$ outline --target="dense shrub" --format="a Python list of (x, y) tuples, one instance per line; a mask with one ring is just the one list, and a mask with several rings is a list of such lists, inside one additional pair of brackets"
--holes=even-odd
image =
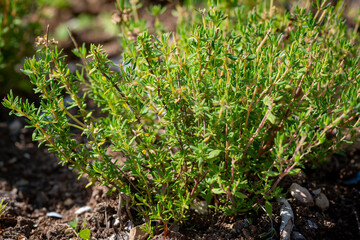
[[(47, 145), (52, 152), (56, 152), (62, 164), (68, 164), (90, 179), (90, 184), (97, 181), (114, 191), (118, 191), (145, 220), (149, 227), (152, 220), (160, 220), (163, 230), (167, 231), (168, 224), (185, 220), (192, 205), (204, 200), (213, 210), (233, 214), (247, 211), (262, 204), (270, 214), (271, 206), (268, 201), (282, 193), (277, 185), (285, 175), (295, 173), (307, 164), (311, 166), (355, 137), (359, 127), (360, 81), (358, 36), (347, 29), (337, 10), (323, 3), (314, 15), (302, 8), (290, 13), (278, 14), (274, 8), (263, 7), (247, 12), (241, 7), (222, 10), (215, 6), (193, 13), (193, 17), (181, 18), (177, 34), (161, 34), (153, 37), (146, 31), (133, 38), (135, 22), (132, 12), (120, 4), (116, 22), (121, 24), (123, 49), (123, 62), (118, 65), (110, 61), (101, 46), (92, 45), (90, 49), (77, 46), (74, 52), (82, 61), (81, 69), (74, 73), (70, 72), (54, 40), (39, 38), (38, 56), (26, 60), (23, 72), (28, 75), (42, 99), (40, 107), (10, 95), (2, 103), (17, 115), (26, 117), (30, 127), (34, 128), (33, 139)], [(123, 158), (112, 158), (113, 152), (122, 152)], [(93, 108), (94, 102), (100, 113)]]

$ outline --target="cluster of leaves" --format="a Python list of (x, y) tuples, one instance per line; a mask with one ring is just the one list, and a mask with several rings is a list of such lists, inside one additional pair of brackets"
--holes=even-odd
[[(279, 14), (272, 7), (255, 9), (248, 13), (242, 8), (227, 8), (225, 13), (215, 5), (206, 10), (200, 10), (190, 19), (181, 18), (177, 35), (165, 33), (154, 37), (145, 31), (134, 41), (128, 37), (137, 23), (134, 13), (121, 22), (122, 40), (124, 49), (123, 60), (119, 65), (110, 61), (101, 46), (92, 45), (89, 49), (77, 46), (74, 52), (82, 61), (79, 71), (71, 73), (65, 62), (65, 56), (47, 40), (38, 52), (38, 57), (27, 59), (23, 70), (41, 97), (41, 105), (37, 106), (9, 94), (2, 104), (17, 115), (26, 117), (30, 127), (34, 128), (33, 139), (47, 145), (52, 152), (56, 152), (62, 164), (69, 164), (82, 175), (86, 174), (92, 183), (97, 182), (123, 193), (129, 208), (136, 209), (150, 227), (152, 221), (160, 221), (163, 230), (167, 231), (169, 223), (180, 222), (186, 218), (191, 205), (199, 201), (206, 201), (211, 208), (230, 214), (244, 212), (263, 204), (270, 214), (271, 206), (268, 201), (282, 193), (277, 184), (285, 175), (298, 172), (304, 164), (312, 165), (354, 138), (359, 127), (360, 81), (358, 36), (347, 28), (339, 10), (323, 3), (314, 14), (298, 7), (295, 12)], [(119, 2), (119, 12), (129, 14), (129, 9)], [(123, 158), (112, 158), (114, 152), (120, 152)]]
[(81, 228), (79, 229), (78, 223), (78, 219), (75, 217), (73, 221), (69, 223), (69, 226), (73, 229), (74, 233), (78, 238), (86, 240), (86, 239), (90, 239), (90, 230), (86, 228), (85, 227), (86, 222), (85, 221), (81, 224)]
[(33, 41), (35, 36), (39, 34), (40, 26), (38, 23), (32, 20), (30, 14), (34, 9), (34, 1), (28, 0), (5, 0), (0, 2), (0, 85), (1, 93), (3, 94), (11, 88), (16, 87), (25, 90), (31, 90), (31, 86), (17, 73), (15, 68), (17, 64), (20, 64), (24, 57), (33, 54)]

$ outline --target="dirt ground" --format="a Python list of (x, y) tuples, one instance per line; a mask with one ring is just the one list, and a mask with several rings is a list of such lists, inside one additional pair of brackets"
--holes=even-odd
[[(0, 106), (0, 196), (7, 205), (7, 213), (0, 218), (0, 239), (76, 239), (77, 233), (68, 225), (77, 217), (80, 225), (85, 222), (85, 227), (91, 230), (91, 239), (127, 239), (121, 237), (121, 230), (116, 222), (118, 195), (106, 196), (106, 188), (97, 185), (84, 189), (88, 182), (84, 177), (78, 180), (78, 176), (73, 170), (66, 166), (60, 166), (55, 156), (42, 147), (38, 148), (36, 143), (31, 141), (31, 130), (23, 128), (24, 124), (23, 120), (8, 116), (8, 111)], [(354, 178), (360, 170), (360, 147), (353, 147), (344, 151), (343, 155), (338, 154), (331, 157), (328, 162), (315, 170), (309, 169), (296, 176), (286, 177), (281, 184), (284, 193), (294, 212), (294, 231), (301, 233), (306, 240), (317, 239), (342, 240), (360, 239), (360, 182), (352, 184), (344, 184), (348, 180)], [(263, 210), (233, 217), (227, 217), (221, 213), (206, 215), (191, 213), (191, 217), (182, 225), (177, 227), (168, 237), (158, 236), (153, 239), (279, 239), (279, 230), (281, 221), (280, 212), (280, 204), (274, 200), (272, 222)], [(329, 199), (330, 204), (329, 208), (323, 211), (316, 206), (310, 206), (302, 204), (290, 195), (288, 189), (292, 183), (297, 183), (311, 191), (318, 189)], [(96, 14), (96, 8), (85, 7), (88, 1), (82, 0), (83, 4), (79, 4), (71, 10), (67, 9), (63, 10), (57, 14), (58, 18), (48, 22), (54, 23), (60, 21), (67, 21), (79, 12), (84, 11)], [(108, 50), (116, 54), (116, 41), (114, 37), (105, 35), (96, 34), (103, 37), (96, 40), (108, 46)], [(92, 42), (94, 36), (86, 36), (79, 34), (78, 41)], [(86, 212), (76, 213), (78, 209), (85, 206), (90, 207)], [(111, 8), (109, 1), (104, 1), (103, 8)], [(174, 19), (168, 20), (165, 13), (163, 21), (174, 22)], [(69, 43), (64, 42), (63, 47), (70, 47)], [(142, 223), (135, 221), (135, 226)], [(126, 227), (127, 218), (124, 213)]]

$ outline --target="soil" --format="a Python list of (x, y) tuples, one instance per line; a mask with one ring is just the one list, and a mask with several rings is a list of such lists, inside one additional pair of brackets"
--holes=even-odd
[[(23, 128), (24, 121), (14, 117), (7, 117), (9, 111), (0, 106), (0, 196), (7, 205), (7, 211), (0, 219), (0, 239), (76, 239), (77, 234), (69, 225), (77, 216), (79, 229), (84, 222), (84, 227), (90, 230), (92, 239), (123, 239), (120, 227), (116, 224), (117, 208), (119, 199), (117, 195), (107, 196), (105, 187), (97, 185), (85, 188), (88, 182), (84, 177), (78, 179), (78, 174), (69, 167), (59, 165), (55, 156), (43, 147), (38, 148), (37, 144), (31, 141), (31, 129)], [(360, 170), (360, 147), (354, 147), (344, 150), (344, 154), (331, 156), (327, 163), (314, 170), (308, 169), (298, 175), (286, 177), (281, 184), (284, 193), (294, 212), (294, 231), (301, 233), (305, 239), (318, 239), (341, 240), (360, 239), (360, 183), (350, 184), (345, 184), (346, 180), (354, 178)], [(270, 222), (268, 215), (263, 210), (233, 217), (228, 217), (221, 213), (202, 215), (192, 212), (189, 219), (182, 226), (177, 226), (166, 236), (158, 235), (153, 239), (268, 239), (279, 239), (279, 230), (281, 222), (279, 202), (273, 201), (273, 215)], [(311, 191), (318, 189), (327, 196), (330, 202), (329, 208), (323, 211), (316, 206), (304, 205), (290, 195), (288, 189), (292, 183), (297, 183)], [(83, 3), (66, 10), (58, 11), (69, 11), (66, 16), (63, 12), (55, 16), (66, 17), (60, 21), (66, 21), (81, 11), (85, 11), (96, 14), (96, 8), (84, 8), (87, 2), (94, 2), (84, 0)], [(161, 20), (175, 23), (169, 11)], [(89, 206), (90, 210), (78, 214), (74, 212), (83, 206)], [(112, 36), (98, 41), (105, 43), (113, 42)], [(47, 216), (50, 212), (60, 214), (62, 218)], [(124, 212), (124, 224), (126, 229), (128, 217)], [(90, 34), (89, 40), (81, 39), (90, 43), (93, 39)], [(135, 226), (142, 223), (135, 221)], [(110, 5), (103, 4), (105, 9)]]

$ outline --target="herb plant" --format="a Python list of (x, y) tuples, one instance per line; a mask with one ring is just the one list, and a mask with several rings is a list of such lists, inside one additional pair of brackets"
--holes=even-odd
[[(39, 106), (9, 94), (2, 103), (13, 113), (26, 118), (30, 127), (34, 128), (33, 140), (46, 144), (50, 151), (56, 153), (62, 164), (68, 164), (90, 180), (90, 184), (99, 182), (114, 191), (122, 192), (130, 207), (145, 219), (150, 232), (152, 221), (158, 221), (159, 230), (167, 232), (170, 224), (184, 221), (189, 213), (189, 206), (204, 199), (214, 211), (222, 211), (230, 215), (248, 211), (262, 205), (271, 216), (270, 200), (282, 193), (277, 184), (288, 174), (296, 174), (304, 165), (312, 166), (354, 139), (359, 128), (360, 82), (358, 34), (347, 28), (340, 11), (323, 2), (314, 14), (298, 8), (290, 13), (278, 14), (274, 8), (262, 6), (246, 13), (243, 8), (225, 8), (215, 5), (206, 10), (198, 10), (194, 17), (182, 18), (176, 34), (167, 33), (152, 36), (145, 30), (135, 40), (129, 37), (135, 25), (133, 10), (122, 3), (118, 3), (123, 55), (123, 61), (118, 65), (110, 61), (101, 46), (91, 45), (90, 49), (76, 45), (74, 52), (82, 61), (80, 69), (72, 74), (55, 42), (46, 37), (38, 39), (38, 56), (26, 60), (23, 72), (28, 75), (36, 93), (40, 95), (41, 101)], [(120, 152), (124, 158), (112, 158), (112, 152)], [(126, 15), (126, 21), (120, 18)]]

